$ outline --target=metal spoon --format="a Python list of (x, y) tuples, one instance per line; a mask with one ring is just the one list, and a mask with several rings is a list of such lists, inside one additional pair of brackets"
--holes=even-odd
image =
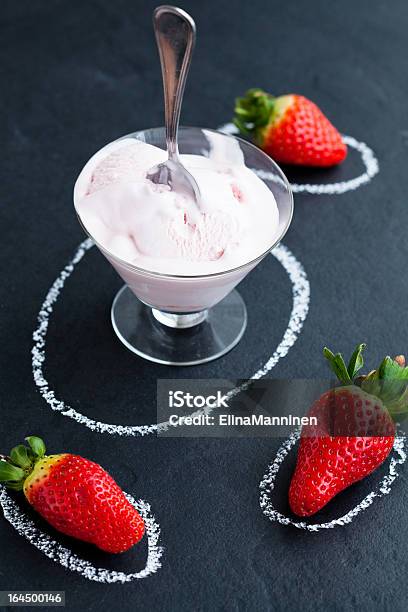
[(165, 5), (155, 8), (153, 15), (153, 24), (160, 57), (163, 81), (165, 109), (166, 140), (168, 156), (168, 160), (150, 169), (147, 173), (147, 178), (155, 183), (169, 186), (171, 190), (181, 194), (193, 201), (198, 209), (200, 204), (200, 193), (199, 188), (194, 178), (181, 163), (179, 156), (177, 138), (181, 107), (184, 90), (195, 41), (195, 24), (192, 18), (180, 8)]

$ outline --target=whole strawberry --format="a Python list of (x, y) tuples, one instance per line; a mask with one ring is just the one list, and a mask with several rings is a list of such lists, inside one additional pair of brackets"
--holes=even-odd
[(0, 461), (0, 481), (10, 488), (23, 491), (28, 501), (34, 508), (49, 524), (62, 533), (95, 545), (102, 550), (112, 553), (118, 553), (126, 551), (139, 541), (144, 533), (144, 521), (127, 499), (121, 489), (107, 472), (99, 465), (82, 457), (68, 453), (46, 456), (44, 442), (36, 436), (26, 437), (29, 446), (19, 445), (12, 449), (10, 456)]
[(249, 89), (244, 97), (236, 99), (234, 123), (242, 133), (251, 137), (258, 146), (279, 163), (309, 166), (327, 167), (338, 164), (344, 160), (347, 154), (347, 148), (340, 134), (317, 106), (310, 100), (302, 96), (294, 94), (274, 97), (260, 89)]
[(395, 358), (386, 357), (378, 369), (365, 376), (355, 377), (363, 365), (362, 352), (366, 345), (360, 344), (356, 348), (347, 367), (341, 354), (334, 354), (325, 347), (324, 354), (343, 386), (336, 387), (325, 393), (314, 403), (308, 413), (308, 417), (315, 417), (317, 424), (310, 424), (302, 428), (296, 468), (289, 489), (289, 503), (292, 511), (299, 516), (309, 516), (320, 510), (338, 493), (373, 472), (388, 456), (393, 446), (395, 435), (394, 419), (408, 410), (408, 369), (402, 356)]

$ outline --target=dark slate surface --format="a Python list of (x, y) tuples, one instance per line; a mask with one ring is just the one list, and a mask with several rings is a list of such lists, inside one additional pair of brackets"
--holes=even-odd
[[(154, 610), (407, 610), (407, 581), (406, 470), (392, 492), (347, 527), (312, 535), (267, 522), (258, 506), (258, 482), (279, 444), (279, 440), (225, 440), (126, 438), (99, 435), (50, 410), (33, 385), (30, 360), (31, 336), (44, 295), (83, 237), (72, 207), (72, 185), (83, 163), (103, 144), (133, 130), (162, 123), (161, 81), (149, 17), (155, 3), (148, 1), (3, 1), (0, 19), (2, 80), (1, 165), (2, 282), (1, 287), (1, 448), (8, 449), (30, 432), (44, 435), (52, 451), (69, 450), (91, 457), (108, 468), (128, 491), (150, 501), (161, 526), (165, 551), (162, 570), (150, 578), (123, 586), (94, 584), (52, 563), (20, 537), (6, 521), (1, 521), (0, 585), (2, 589), (65, 589), (68, 610)], [(276, 92), (298, 91), (316, 100), (342, 131), (368, 143), (379, 157), (381, 172), (369, 185), (341, 196), (296, 196), (296, 213), (285, 243), (305, 266), (311, 285), (311, 308), (301, 337), (272, 373), (279, 377), (319, 377), (326, 373), (319, 353), (324, 343), (347, 352), (359, 339), (368, 341), (372, 367), (385, 353), (402, 353), (408, 345), (406, 264), (408, 215), (405, 168), (408, 138), (406, 93), (408, 8), (404, 1), (285, 2), (253, 0), (249, 2), (184, 2), (197, 21), (199, 36), (183, 113), (183, 123), (215, 127), (230, 119), (233, 98), (252, 85)], [(119, 423), (143, 423), (155, 418), (155, 380), (160, 377), (248, 377), (270, 356), (285, 330), (291, 303), (291, 288), (286, 274), (271, 256), (240, 286), (249, 308), (249, 328), (239, 347), (221, 360), (205, 366), (176, 370), (145, 363), (124, 350), (114, 335), (108, 320), (111, 298), (121, 284), (99, 254), (91, 250), (70, 281), (51, 321), (46, 372), (57, 393), (87, 415)], [(329, 182), (361, 173), (359, 156), (352, 154), (342, 169), (319, 173), (303, 172), (291, 178)], [(342, 495), (330, 513), (351, 508), (379, 479), (378, 474)], [(285, 475), (276, 493), (276, 505), (285, 510)], [(123, 570), (127, 560), (115, 561)]]

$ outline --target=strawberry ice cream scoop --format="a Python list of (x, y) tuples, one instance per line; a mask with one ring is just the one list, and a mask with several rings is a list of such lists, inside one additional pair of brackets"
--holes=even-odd
[(238, 141), (213, 132), (203, 130), (211, 146), (210, 155), (181, 155), (182, 162), (198, 183), (201, 194), (200, 210), (194, 202), (164, 186), (155, 184), (146, 177), (149, 168), (166, 160), (166, 151), (132, 138), (126, 138), (106, 146), (91, 159), (81, 173), (75, 187), (74, 198), (77, 211), (86, 229), (104, 249), (122, 260), (149, 271), (178, 275), (199, 275), (225, 271), (242, 265), (258, 257), (272, 245), (278, 232), (279, 218), (277, 205), (273, 195), (266, 185), (253, 171), (246, 167)]

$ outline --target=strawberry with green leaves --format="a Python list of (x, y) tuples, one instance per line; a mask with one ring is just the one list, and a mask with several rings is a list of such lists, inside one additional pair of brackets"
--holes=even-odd
[(343, 161), (347, 154), (347, 148), (339, 132), (316, 105), (304, 96), (293, 94), (274, 97), (260, 89), (249, 89), (244, 96), (236, 99), (234, 123), (243, 135), (250, 136), (256, 144), (276, 161), (280, 163), (309, 166), (326, 167), (337, 165)]
[(386, 356), (378, 368), (365, 376), (356, 377), (363, 365), (362, 353), (366, 345), (361, 344), (356, 347), (347, 367), (341, 354), (334, 354), (325, 347), (324, 354), (341, 384), (322, 395), (312, 406), (307, 415), (316, 417), (317, 425), (310, 424), (302, 428), (296, 466), (289, 489), (289, 505), (296, 515), (304, 517), (312, 515), (320, 510), (341, 491), (370, 474), (382, 464), (392, 449), (395, 437), (395, 421), (400, 419), (408, 410), (408, 372), (403, 355), (392, 359)]
[(13, 448), (9, 457), (4, 457), (0, 462), (0, 481), (10, 488), (16, 490), (22, 490), (28, 501), (41, 516), (57, 530), (67, 535), (93, 544), (106, 552), (117, 553), (127, 551), (144, 536), (144, 521), (137, 511), (130, 503), (121, 489), (107, 472), (99, 465), (82, 457), (68, 453), (46, 456), (44, 442), (36, 436), (26, 437), (29, 446), (19, 445)]

